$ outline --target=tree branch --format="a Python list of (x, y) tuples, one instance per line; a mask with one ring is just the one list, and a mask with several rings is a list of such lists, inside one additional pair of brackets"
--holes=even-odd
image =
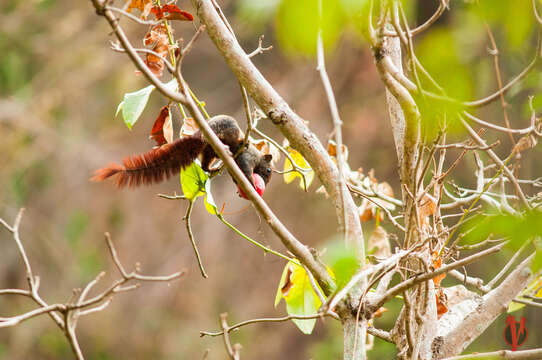
[(532, 276), (529, 266), (533, 256), (532, 255), (527, 258), (511, 272), (499, 286), (485, 295), (481, 304), (477, 307), (473, 307), (470, 313), (465, 317), (457, 322), (454, 328), (437, 338), (439, 345), (435, 350), (439, 359), (441, 359), (459, 354), (487, 328), (497, 317), (501, 313), (506, 310), (507, 306), (527, 285)]
[[(234, 35), (230, 32), (209, 0), (191, 0), (201, 22), (206, 25), (208, 34), (241, 84), (245, 87), (248, 93), (289, 141), (292, 147), (299, 151), (309, 163), (321, 181), (334, 204), (339, 224), (343, 227), (343, 210), (341, 206), (341, 191), (337, 167), (321, 143), (305, 124), (304, 120), (295, 113), (253, 64), (248, 56), (238, 43)], [(363, 236), (356, 207), (349, 193), (345, 202), (349, 234), (346, 240), (353, 244), (357, 243)]]

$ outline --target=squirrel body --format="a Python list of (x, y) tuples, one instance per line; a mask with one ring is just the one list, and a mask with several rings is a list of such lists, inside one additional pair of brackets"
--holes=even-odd
[[(117, 184), (118, 188), (155, 184), (165, 180), (189, 165), (201, 155), (202, 170), (209, 172), (210, 166), (217, 156), (210, 144), (208, 144), (200, 130), (191, 135), (183, 137), (142, 154), (124, 158), (123, 165), (113, 163), (96, 171), (90, 181), (102, 181), (113, 176), (117, 176)], [(264, 184), (268, 183), (272, 172), (270, 163), (272, 159), (272, 155), (262, 153), (250, 143), (247, 148), (243, 149), (236, 157), (235, 161), (249, 181), (256, 187), (253, 176), (260, 176)], [(217, 115), (209, 120), (210, 127), (220, 140), (229, 147), (230, 152), (234, 155), (242, 148), (245, 136), (234, 118), (226, 115)]]

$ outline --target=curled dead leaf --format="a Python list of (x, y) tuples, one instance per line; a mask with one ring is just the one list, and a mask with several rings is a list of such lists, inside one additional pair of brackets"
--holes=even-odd
[(161, 6), (155, 6), (150, 10), (155, 16), (158, 20), (163, 19), (172, 20), (191, 21), (194, 19), (193, 15), (187, 12), (182, 10), (177, 6), (173, 4), (168, 4)]
[(131, 12), (132, 9), (138, 9), (141, 13), (141, 18), (144, 19), (148, 16), (152, 8), (152, 1), (150, 0), (128, 0), (127, 3), (128, 3), (127, 12)]
[(388, 309), (384, 307), (380, 307), (377, 311), (374, 312), (373, 317), (373, 318), (377, 318), (381, 317), (384, 313), (389, 311)]
[(158, 147), (167, 143), (171, 143), (173, 140), (172, 124), (170, 115), (169, 106), (166, 105), (161, 108), (157, 117), (154, 123), (149, 137), (157, 143)]
[(436, 211), (437, 201), (434, 197), (427, 193), (426, 193), (422, 199), (420, 203), (419, 211), (418, 215), (420, 220), (420, 224), (425, 225), (423, 224), (427, 224), (427, 218), (430, 216), (434, 215), (435, 211)]
[[(328, 142), (328, 154), (334, 157), (338, 156), (337, 155), (337, 147), (336, 142), (330, 139)], [(348, 158), (348, 149), (346, 145), (342, 144), (341, 148), (342, 150), (343, 159), (345, 162)]]
[(174, 47), (169, 44), (169, 40), (167, 28), (164, 24), (157, 24), (148, 31), (143, 40), (144, 46), (152, 46), (152, 49), (156, 54), (147, 53), (144, 61), (147, 66), (153, 73), (155, 75), (159, 77), (162, 75), (165, 65), (164, 60), (168, 55), (169, 51)]
[(197, 132), (199, 129), (198, 125), (192, 117), (187, 117), (189, 118), (184, 118), (183, 123), (180, 130), (180, 138), (187, 137), (185, 136), (190, 136)]
[(437, 288), (435, 294), (436, 298), (437, 316), (438, 320), (444, 314), (448, 312), (448, 301), (447, 297), (442, 288)]
[(368, 248), (372, 255), (378, 258), (387, 258), (391, 256), (391, 246), (389, 240), (388, 234), (382, 226), (378, 226), (373, 232), (368, 241)]
[[(438, 269), (442, 266), (442, 259), (438, 253), (439, 252), (433, 252), (432, 257), (432, 270), (434, 271)], [(446, 273), (443, 273), (433, 278), (434, 285), (439, 288), (442, 281), (446, 276)]]
[(252, 141), (253, 145), (264, 155), (271, 155), (272, 157), (271, 165), (275, 165), (277, 163), (281, 156), (279, 149), (267, 140), (265, 139), (260, 139)]
[(529, 149), (533, 148), (537, 145), (538, 139), (534, 136), (530, 134), (523, 136), (516, 144), (513, 149), (513, 152), (518, 153), (522, 152)]
[[(383, 221), (383, 213), (378, 211), (379, 208), (384, 208), (391, 211), (395, 210), (395, 205), (379, 197), (371, 197), (371, 200), (364, 198), (358, 210), (360, 218), (360, 221), (365, 222), (376, 218), (378, 212), (380, 213), (378, 221)], [(379, 194), (384, 195), (389, 197), (393, 197), (393, 188), (386, 182), (378, 183), (372, 170), (371, 170), (368, 177), (365, 177), (364, 186)]]

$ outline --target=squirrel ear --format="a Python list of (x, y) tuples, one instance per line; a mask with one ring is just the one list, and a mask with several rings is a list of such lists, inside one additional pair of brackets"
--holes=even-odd
[(270, 154), (265, 154), (263, 157), (263, 159), (267, 162), (271, 162), (272, 160), (272, 155)]

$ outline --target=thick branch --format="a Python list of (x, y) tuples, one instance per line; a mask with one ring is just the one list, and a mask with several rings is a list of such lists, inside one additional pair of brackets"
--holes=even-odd
[[(254, 65), (222, 20), (210, 0), (191, 0), (197, 10), (197, 14), (201, 22), (206, 25), (208, 33), (236, 77), (254, 100), (289, 141), (291, 145), (301, 153), (309, 163), (319, 178), (333, 202), (339, 222), (343, 226), (343, 211), (341, 207), (341, 195), (338, 169), (321, 143), (305, 124), (304, 120), (294, 112)], [(357, 243), (363, 236), (356, 207), (351, 196), (347, 193), (345, 201), (349, 234), (347, 240), (353, 244)]]
[[(237, 183), (252, 202), (256, 208), (285, 246), (304, 264), (308, 267), (319, 282), (323, 290), (327, 294), (331, 293), (333, 286), (333, 280), (324, 267), (314, 259), (307, 247), (296, 239), (280, 221), (258, 194), (247, 178), (242, 173), (226, 146), (222, 143), (199, 111), (194, 101), (188, 92), (188, 87), (177, 72), (180, 88), (185, 93), (179, 94), (160, 87), (161, 82), (153, 75), (135, 52), (112, 12), (104, 8), (103, 3), (98, 0), (92, 0), (98, 14), (103, 16), (107, 19), (121, 43), (138, 69), (143, 72), (149, 81), (163, 94), (175, 101), (185, 105), (198, 125), (206, 140), (221, 159)], [(230, 34), (219, 19), (214, 20), (224, 28), (224, 33)], [(211, 6), (211, 12), (216, 15), (209, 1), (205, 1), (206, 5)], [(356, 211), (356, 220), (361, 231)], [(242, 52), (245, 57), (246, 53)], [(213, 22), (209, 23), (213, 26)]]
[(452, 356), (459, 354), (487, 328), (497, 317), (501, 313), (506, 310), (507, 306), (525, 287), (528, 283), (531, 277), (531, 273), (529, 266), (532, 256), (526, 259), (496, 288), (483, 297), (483, 302), (475, 308), (449, 332), (441, 338), (438, 354), (440, 359)]
[(481, 359), (505, 359), (538, 360), (542, 358), (542, 348), (537, 348), (539, 349), (534, 349), (519, 351), (503, 350), (491, 352), (483, 353), (477, 353), (466, 355), (450, 357), (443, 359), (446, 360)]

